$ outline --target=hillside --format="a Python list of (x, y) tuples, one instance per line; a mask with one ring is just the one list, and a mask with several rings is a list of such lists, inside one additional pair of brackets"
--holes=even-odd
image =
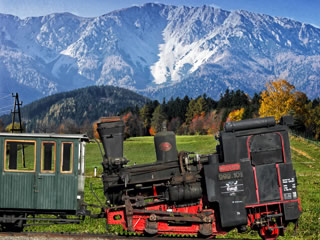
[(0, 14), (0, 62), (0, 84), (8, 93), (19, 92), (22, 98), (27, 102), (55, 93), (92, 85), (112, 85), (126, 88), (160, 100), (164, 97), (196, 97), (204, 93), (216, 100), (227, 88), (231, 90), (240, 89), (250, 94), (261, 91), (267, 82), (279, 78), (285, 79), (313, 99), (320, 94), (320, 29), (311, 25), (284, 18), (238, 10), (228, 11), (208, 6), (196, 7), (174, 6), (150, 3), (140, 6), (136, 6), (111, 12), (94, 18), (85, 18), (66, 13), (58, 13), (45, 16), (22, 19), (10, 15)]
[[(27, 131), (29, 132), (33, 131), (48, 132), (52, 131), (62, 123), (71, 122), (79, 126), (86, 124), (90, 124), (103, 116), (109, 116), (116, 115), (123, 110), (129, 107), (143, 106), (148, 100), (147, 98), (140, 95), (129, 90), (111, 86), (92, 86), (84, 88), (52, 95), (28, 104), (21, 109), (23, 120), (26, 124)], [(7, 116), (3, 118), (5, 123), (9, 122), (11, 117)]]

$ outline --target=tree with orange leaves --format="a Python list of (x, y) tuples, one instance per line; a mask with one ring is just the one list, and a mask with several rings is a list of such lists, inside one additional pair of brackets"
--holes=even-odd
[(294, 89), (296, 88), (285, 80), (280, 79), (266, 84), (267, 90), (264, 90), (261, 94), (260, 106), (259, 113), (260, 117), (274, 116), (277, 121), (284, 115), (288, 115), (291, 110), (294, 110), (296, 99)]
[(156, 134), (156, 132), (154, 128), (152, 127), (149, 128), (149, 133), (151, 136), (155, 136)]
[(228, 117), (227, 118), (226, 122), (233, 121), (238, 121), (242, 120), (244, 113), (245, 109), (243, 108), (239, 109), (237, 109), (229, 113)]

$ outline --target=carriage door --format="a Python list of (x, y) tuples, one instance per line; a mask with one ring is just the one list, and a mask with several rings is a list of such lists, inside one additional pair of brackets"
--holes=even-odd
[(36, 196), (36, 203), (35, 205), (37, 209), (45, 209), (47, 210), (56, 209), (57, 201), (57, 196), (56, 192), (57, 188), (57, 170), (56, 166), (57, 160), (57, 145), (56, 141), (50, 140), (43, 140), (39, 142), (38, 160), (38, 164), (40, 160), (40, 163), (37, 167), (37, 177), (36, 181), (37, 181), (35, 194)]
[(57, 188), (57, 209), (70, 210), (77, 210), (77, 163), (79, 147), (75, 142), (69, 140), (63, 141), (62, 139), (60, 147), (60, 162)]
[(30, 209), (34, 208), (34, 197), (36, 170), (36, 159), (37, 145), (35, 140), (18, 138), (16, 139), (11, 138), (4, 140), (4, 161), (0, 164), (3, 166), (3, 170), (1, 178), (0, 204), (0, 208), (21, 208)]

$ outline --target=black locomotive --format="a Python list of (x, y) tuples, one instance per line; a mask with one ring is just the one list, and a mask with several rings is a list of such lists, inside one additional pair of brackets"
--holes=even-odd
[(122, 121), (112, 121), (98, 124), (98, 131), (104, 147), (105, 153), (103, 164), (103, 177), (104, 191), (107, 201), (106, 215), (108, 224), (120, 224), (125, 230), (141, 233), (156, 234), (197, 234), (210, 237), (211, 236), (224, 234), (234, 228), (244, 232), (249, 227), (258, 231), (263, 239), (274, 239), (283, 234), (286, 227), (290, 222), (296, 223), (301, 213), (300, 203), (297, 192), (297, 183), (295, 171), (292, 165), (287, 125), (293, 121), (290, 117), (282, 117), (278, 125), (273, 117), (263, 118), (226, 123), (224, 131), (220, 132), (215, 154), (200, 155), (188, 152), (177, 152), (175, 134), (169, 131), (163, 131), (157, 134), (154, 139), (157, 159), (156, 163), (132, 166), (127, 166), (128, 160), (123, 157), (123, 132), (124, 126)]

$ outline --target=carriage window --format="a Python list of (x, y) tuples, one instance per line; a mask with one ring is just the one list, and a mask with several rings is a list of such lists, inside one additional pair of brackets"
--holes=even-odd
[(73, 143), (68, 142), (64, 142), (63, 144), (62, 142), (62, 159), (61, 172), (64, 173), (70, 173), (72, 172), (73, 156)]
[(35, 141), (21, 140), (6, 140), (5, 143), (5, 171), (34, 171), (35, 169), (36, 143)]
[(56, 143), (54, 142), (42, 142), (41, 159), (41, 172), (47, 173), (51, 173), (55, 172), (56, 153)]

